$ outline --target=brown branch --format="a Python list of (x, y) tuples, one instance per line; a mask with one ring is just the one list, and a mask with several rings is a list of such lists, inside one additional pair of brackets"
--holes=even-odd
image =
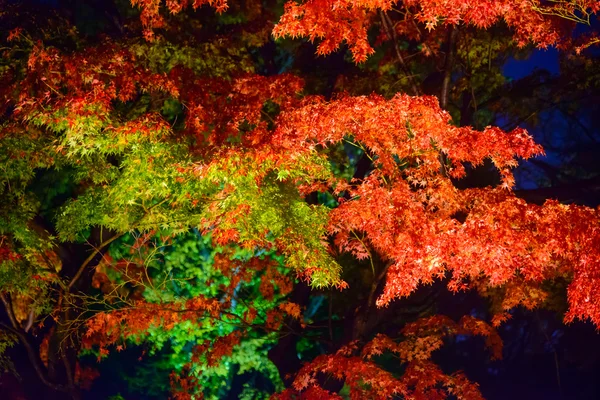
[(78, 270), (69, 283), (67, 287), (70, 290), (77, 282), (83, 273), (85, 269), (90, 263), (94, 258), (97, 255), (101, 252), (103, 248), (104, 248), (114, 241), (122, 236), (124, 234), (118, 234), (103, 242), (98, 246), (94, 250), (84, 261), (80, 266)]
[(75, 388), (76, 388), (73, 375), (73, 369), (68, 359), (68, 355), (63, 347), (60, 352), (64, 367), (67, 378), (68, 385), (69, 391), (74, 399), (79, 398)]
[(442, 109), (447, 109), (450, 85), (451, 81), (452, 71), (454, 64), (455, 48), (455, 44), (458, 32), (458, 29), (454, 26), (452, 26), (448, 34), (448, 39), (446, 56), (444, 66), (444, 78), (442, 83), (442, 87), (440, 97), (440, 105)]
[(32, 307), (28, 315), (28, 318), (26, 323), (23, 329), (24, 329), (25, 332), (28, 332), (32, 327), (34, 322), (35, 314), (35, 309)]
[(69, 390), (63, 386), (52, 382), (48, 380), (46, 372), (37, 353), (29, 342), (27, 336), (19, 326), (18, 322), (15, 317), (10, 300), (5, 294), (0, 294), (0, 298), (6, 310), (11, 323), (12, 327), (1, 322), (0, 325), (17, 336), (25, 348), (29, 359), (38, 377), (43, 384), (55, 390), (63, 392), (68, 392)]
[[(448, 34), (448, 39), (446, 56), (444, 66), (444, 76), (440, 96), (440, 107), (445, 110), (447, 110), (451, 79), (452, 75), (452, 71), (454, 64), (455, 46), (458, 30), (455, 26), (452, 26)], [(449, 174), (446, 167), (447, 158), (441, 150), (439, 154), (440, 170), (445, 177), (449, 178)]]
[(374, 280), (372, 284), (367, 303), (368, 308), (373, 307), (371, 306), (375, 304), (375, 296), (377, 289), (379, 286), (382, 280), (384, 279), (389, 268), (392, 264), (391, 262), (387, 262), (383, 269), (382, 270)]
[(6, 297), (8, 296), (3, 293), (0, 293), (0, 298), (5, 308), (10, 321), (12, 326), (16, 330), (20, 328), (20, 326), (17, 320), (16, 319), (10, 298)]
[(27, 351), (28, 357), (33, 367), (36, 374), (42, 383), (47, 386), (54, 390), (62, 392), (70, 392), (67, 388), (61, 385), (53, 383), (47, 379), (46, 374), (37, 353), (33, 348), (27, 339), (26, 335), (19, 329), (15, 329), (3, 323), (0, 323), (0, 326), (2, 326), (17, 336)]
[[(94, 250), (82, 264), (67, 286), (67, 289), (70, 290), (80, 278), (86, 268), (96, 255), (100, 253), (102, 249), (117, 239), (124, 235), (124, 233), (120, 233), (103, 242), (98, 246), (94, 248)], [(134, 229), (136, 225), (139, 227), (139, 223), (149, 214), (151, 210), (160, 206), (169, 200), (170, 198), (168, 195), (166, 198), (159, 202), (151, 206), (147, 209), (143, 206), (145, 212), (143, 216), (134, 224)]]
[(396, 56), (413, 92), (413, 95), (420, 96), (420, 91), (414, 80), (412, 76), (405, 60), (401, 53), (400, 48), (398, 42), (398, 37), (396, 32), (394, 28), (394, 25), (388, 15), (384, 11), (380, 11), (380, 16), (382, 24), (385, 30), (388, 37), (392, 39)]

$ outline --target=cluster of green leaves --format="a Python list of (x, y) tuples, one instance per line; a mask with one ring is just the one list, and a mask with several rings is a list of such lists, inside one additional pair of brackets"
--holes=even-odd
[[(239, 398), (267, 398), (272, 392), (283, 388), (277, 369), (267, 357), (267, 352), (278, 340), (278, 332), (263, 331), (267, 311), (275, 310), (287, 297), (277, 291), (272, 298), (265, 298), (260, 289), (262, 276), (258, 273), (248, 281), (241, 281), (234, 290), (234, 296), (227, 311), (232, 315), (242, 316), (252, 309), (259, 313), (248, 333), (230, 355), (226, 355), (215, 365), (209, 364), (205, 357), (193, 358), (193, 347), (208, 341), (213, 341), (247, 327), (239, 325), (239, 320), (223, 314), (220, 320), (202, 319), (180, 323), (169, 329), (155, 325), (146, 333), (127, 339), (128, 347), (143, 346), (145, 362), (138, 365), (132, 373), (122, 368), (120, 378), (126, 380), (131, 394), (142, 393), (153, 398), (160, 398), (169, 392), (169, 376), (171, 372), (201, 375), (203, 393), (206, 399), (220, 399), (232, 390), (232, 383), (236, 376), (243, 376), (246, 381)], [(272, 251), (213, 246), (210, 235), (201, 235), (196, 229), (185, 234), (178, 235), (169, 243), (156, 239), (150, 247), (132, 252), (132, 247), (137, 239), (134, 235), (127, 235), (111, 246), (110, 254), (115, 260), (143, 259), (143, 266), (151, 280), (144, 285), (143, 298), (150, 303), (166, 304), (202, 296), (218, 298), (223, 297), (223, 288), (231, 285), (231, 278), (225, 275), (215, 267), (215, 256), (227, 254), (227, 262), (239, 269), (253, 258), (269, 259), (278, 263), (278, 273), (291, 274), (284, 264), (284, 258)], [(128, 285), (127, 279), (120, 271), (108, 269), (107, 273), (116, 285)], [(111, 367), (122, 358), (120, 353), (114, 351), (100, 366), (101, 370)], [(257, 379), (264, 383), (263, 390), (258, 390), (254, 383)], [(102, 386), (102, 377), (98, 384)]]
[(0, 373), (11, 372), (15, 373), (14, 367), (13, 363), (9, 357), (5, 354), (8, 349), (14, 346), (17, 342), (17, 337), (13, 334), (2, 330), (0, 333)]
[[(45, 79), (34, 78), (48, 92), (43, 101), (25, 104), (25, 114), (17, 104), (9, 117), (18, 123), (0, 125), (0, 193), (5, 201), (0, 206), (0, 234), (22, 258), (0, 263), (0, 287), (27, 311), (32, 310), (36, 323), (46, 318), (57, 303), (57, 294), (68, 285), (72, 271), (62, 276), (58, 249), (88, 242), (94, 229), (125, 235), (109, 250), (114, 260), (132, 257), (128, 252), (136, 236), (156, 231), (175, 239), (155, 244), (152, 254), (145, 254), (143, 264), (152, 278), (144, 285), (143, 300), (152, 303), (174, 303), (200, 296), (218, 299), (231, 280), (213, 266), (215, 255), (232, 249), (211, 245), (211, 235), (200, 235), (198, 231), (238, 231), (236, 241), (245, 247), (233, 250), (230, 261), (240, 266), (254, 258), (277, 260), (279, 273), (290, 278), (298, 272), (309, 276), (306, 265), (316, 268), (311, 281), (318, 287), (338, 282), (340, 269), (322, 241), (328, 216), (327, 206), (306, 204), (296, 185), (331, 178), (331, 170), (350, 174), (341, 158), (335, 166), (316, 152), (281, 163), (268, 157), (261, 163), (236, 140), (228, 140), (224, 155), (208, 156), (192, 152), (193, 139), (185, 135), (184, 114), (189, 113), (184, 100), (168, 90), (150, 92), (137, 86), (132, 97), (122, 101), (84, 97), (87, 89), (110, 82), (115, 73), (97, 67), (106, 83), (86, 77), (82, 88), (71, 88)], [(169, 374), (173, 371), (201, 374), (205, 398), (220, 398), (241, 386), (240, 398), (263, 398), (283, 388), (277, 369), (267, 357), (267, 351), (279, 340), (277, 329), (265, 330), (269, 311), (276, 311), (287, 295), (275, 291), (273, 298), (260, 292), (262, 273), (237, 286), (228, 312), (241, 317), (252, 309), (258, 312), (252, 326), (239, 327), (239, 320), (223, 315), (223, 321), (201, 320), (181, 323), (168, 330), (156, 325), (143, 335), (127, 339), (129, 348), (146, 348), (146, 361), (134, 373), (122, 372), (130, 386), (129, 391), (164, 398), (169, 390)], [(241, 74), (252, 72), (261, 61), (255, 49), (265, 43), (269, 30), (247, 32), (241, 29), (236, 38), (228, 35), (204, 42), (161, 39), (151, 42), (134, 41), (126, 44), (138, 67), (163, 76), (176, 68), (188, 69), (197, 79), (218, 78), (226, 82)], [(224, 337), (243, 328), (247, 332), (237, 346), (214, 366), (201, 356), (190, 369), (192, 347)], [(126, 303), (112, 302), (102, 291), (75, 294), (73, 301), (86, 318), (98, 311), (118, 309)], [(91, 44), (72, 31), (73, 42), (62, 48), (62, 42), (45, 43), (45, 48), (66, 58)], [(2, 67), (0, 78), (10, 68), (24, 77), (31, 73), (25, 55)], [(272, 129), (280, 109), (275, 101), (266, 101), (262, 110)], [(105, 377), (115, 377), (107, 369), (126, 357), (115, 351), (99, 366)], [(107, 271), (112, 281), (124, 288), (120, 296), (134, 289), (118, 271)], [(13, 54), (33, 54), (33, 42), (24, 37), (22, 43), (13, 44)], [(217, 24), (229, 26), (245, 20), (221, 18)], [(240, 125), (240, 137), (256, 128), (255, 124)], [(221, 216), (243, 210), (235, 219), (221, 221)]]
[(211, 77), (228, 78), (235, 73), (245, 72), (249, 73), (254, 72), (254, 65), (250, 55), (249, 49), (243, 46), (225, 46), (222, 39), (220, 43), (210, 42), (202, 43), (192, 47), (175, 44), (162, 39), (150, 43), (142, 42), (134, 44), (130, 47), (130, 51), (138, 57), (141, 64), (154, 71), (168, 72), (177, 66), (188, 68), (198, 75)]

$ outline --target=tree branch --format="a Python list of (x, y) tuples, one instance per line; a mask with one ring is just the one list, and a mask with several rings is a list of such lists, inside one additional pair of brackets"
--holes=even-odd
[(454, 65), (455, 45), (456, 40), (458, 33), (458, 29), (454, 26), (452, 26), (448, 34), (448, 39), (446, 56), (444, 66), (444, 78), (442, 83), (442, 87), (440, 97), (440, 105), (442, 109), (447, 109), (449, 92), (452, 74), (452, 70)]
[(30, 361), (38, 377), (43, 384), (57, 391), (64, 392), (70, 392), (67, 388), (61, 385), (51, 382), (47, 379), (46, 374), (36, 352), (31, 345), (27, 339), (26, 335), (19, 329), (15, 329), (5, 324), (0, 322), (0, 326), (1, 326), (13, 333), (18, 337), (25, 348), (27, 352)]
[(392, 22), (388, 15), (384, 11), (380, 11), (380, 16), (382, 24), (385, 30), (388, 37), (392, 39), (396, 56), (413, 92), (413, 95), (420, 96), (420, 91), (414, 80), (406, 63), (401, 53), (398, 43), (398, 38)]
[[(448, 34), (448, 44), (444, 66), (444, 76), (440, 96), (440, 107), (445, 110), (447, 110), (451, 79), (452, 75), (452, 71), (454, 64), (455, 44), (458, 33), (458, 29), (454, 26), (452, 26)], [(447, 159), (443, 152), (441, 150), (439, 153), (440, 171), (445, 177), (449, 178), (449, 174), (446, 167)]]
[(95, 248), (93, 252), (88, 256), (80, 266), (76, 273), (73, 277), (69, 283), (67, 287), (70, 290), (77, 282), (83, 273), (86, 267), (88, 266), (95, 256), (99, 254), (102, 250), (104, 248), (114, 241), (122, 236), (124, 234), (116, 234), (116, 235), (105, 241)]
[(55, 390), (63, 392), (69, 392), (69, 390), (63, 386), (54, 383), (48, 380), (45, 370), (37, 353), (29, 342), (27, 336), (19, 326), (18, 322), (15, 317), (10, 300), (5, 294), (0, 293), (0, 298), (6, 310), (12, 326), (7, 325), (4, 323), (0, 322), (0, 325), (17, 336), (25, 348), (29, 359), (38, 377), (43, 384)]
[[(107, 246), (114, 241), (124, 235), (124, 233), (120, 233), (122, 234), (117, 234), (94, 248), (94, 250), (84, 261), (81, 265), (78, 270), (69, 283), (67, 287), (68, 290), (71, 290), (83, 273), (85, 269), (97, 254), (101, 252), (103, 248)], [(143, 216), (135, 223), (138, 224), (149, 214), (151, 210), (160, 206), (169, 200), (170, 196), (167, 196), (166, 198), (159, 202), (153, 205), (148, 208), (143, 207), (145, 212)]]
[(15, 316), (11, 301), (10, 300), (4, 293), (0, 293), (0, 298), (5, 308), (11, 324), (14, 329), (17, 330), (19, 329), (19, 324)]

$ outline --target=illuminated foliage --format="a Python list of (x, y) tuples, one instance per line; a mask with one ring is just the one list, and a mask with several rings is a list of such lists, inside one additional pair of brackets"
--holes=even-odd
[[(471, 110), (476, 91), (483, 102), (490, 102), (506, 83), (500, 69), (500, 56), (515, 46), (555, 46), (568, 52), (594, 44), (595, 36), (573, 39), (574, 25), (598, 11), (598, 2), (477, 1), (451, 0), (395, 1), (313, 0), (285, 3), (280, 21), (259, 2), (131, 0), (128, 24), (115, 23), (119, 34), (84, 39), (68, 21), (19, 27), (10, 18), (27, 14), (13, 5), (0, 12), (3, 27), (0, 102), (0, 193), (0, 291), (6, 316), (0, 332), (0, 355), (19, 338), (42, 384), (76, 398), (99, 374), (83, 364), (85, 356), (109, 363), (129, 348), (143, 347), (150, 357), (163, 358), (161, 384), (171, 384), (174, 398), (218, 398), (231, 389), (234, 377), (251, 372), (271, 385), (263, 391), (246, 384), (242, 396), (287, 398), (340, 398), (339, 391), (346, 390), (351, 398), (482, 398), (477, 385), (460, 372), (446, 374), (430, 358), (452, 336), (482, 336), (494, 360), (502, 357), (502, 341), (495, 330), (517, 305), (533, 310), (549, 297), (545, 284), (568, 279), (566, 321), (589, 320), (600, 328), (600, 223), (597, 209), (549, 200), (538, 206), (514, 195), (514, 167), (544, 152), (523, 127), (507, 131), (485, 123), (492, 111)], [(355, 63), (368, 62), (352, 71), (372, 81), (372, 72), (400, 81), (397, 91), (391, 83), (374, 95), (350, 77), (337, 77), (331, 94), (317, 94), (299, 70), (261, 75), (261, 52), (269, 45), (282, 52), (268, 35), (319, 40), (315, 53), (327, 56), (346, 42)], [(454, 292), (472, 289), (492, 301), (491, 323), (465, 315), (457, 322), (445, 316), (405, 319), (396, 338), (376, 331), (368, 315), (389, 307), (437, 280)], [(306, 350), (320, 352), (290, 377), (282, 376), (271, 353), (289, 335), (302, 336), (321, 305), (295, 299), (305, 283), (316, 293), (329, 293), (328, 348), (308, 333)], [(332, 291), (344, 295), (368, 281), (350, 334), (334, 343)], [(445, 67), (439, 97), (422, 94), (426, 82), (415, 82), (400, 47), (399, 37), (432, 62), (422, 70)], [(488, 167), (500, 178), (497, 186), (460, 187), (474, 167)], [(385, 368), (378, 358), (387, 353), (400, 358), (395, 369)], [(331, 390), (323, 385), (323, 375), (345, 383), (345, 389)], [(462, 63), (452, 91), (451, 53)], [(462, 108), (448, 105), (466, 93), (473, 97)], [(510, 29), (496, 38), (490, 29)], [(453, 33), (463, 29), (459, 43)], [(369, 55), (381, 61), (369, 65)]]

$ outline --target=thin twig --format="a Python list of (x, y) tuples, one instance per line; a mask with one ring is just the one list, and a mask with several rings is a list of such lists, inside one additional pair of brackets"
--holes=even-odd
[(107, 246), (114, 241), (122, 236), (124, 234), (118, 234), (100, 244), (86, 259), (80, 266), (78, 270), (69, 283), (67, 287), (70, 290), (76, 283), (83, 273), (85, 269), (94, 258), (94, 257), (100, 253), (103, 248)]
[(418, 87), (413, 79), (409, 69), (404, 59), (400, 50), (398, 42), (398, 38), (392, 22), (388, 15), (384, 11), (380, 11), (380, 16), (382, 24), (385, 30), (388, 37), (392, 39), (396, 56), (413, 92), (413, 95), (420, 96), (420, 91)]

